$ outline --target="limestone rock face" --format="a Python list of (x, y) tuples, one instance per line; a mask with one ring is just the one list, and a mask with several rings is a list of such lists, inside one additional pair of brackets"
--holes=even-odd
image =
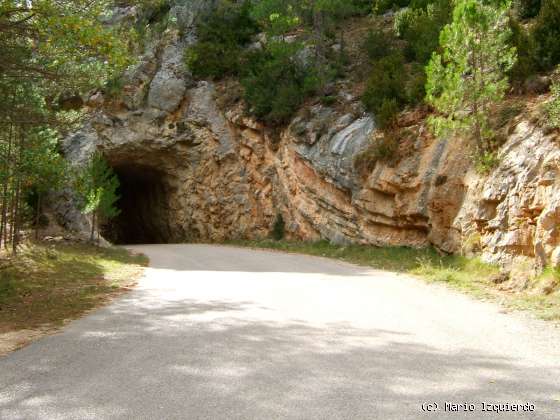
[[(472, 169), (465, 142), (457, 139), (437, 140), (429, 136), (422, 124), (411, 127), (413, 135), (399, 146), (399, 159), (388, 162), (377, 162), (373, 170), (366, 173), (358, 171), (354, 165), (355, 157), (367, 147), (376, 131), (375, 120), (363, 111), (358, 99), (340, 90), (336, 108), (316, 104), (303, 109), (281, 133), (274, 132), (246, 114), (241, 103), (219, 110), (216, 86), (209, 82), (195, 82), (183, 64), (183, 49), (196, 38), (191, 29), (166, 33), (162, 39), (151, 44), (140, 61), (126, 76), (126, 85), (119, 103), (105, 106), (106, 100), (97, 93), (88, 102), (92, 108), (90, 121), (81, 131), (67, 138), (64, 144), (67, 158), (76, 164), (82, 164), (95, 149), (102, 151), (133, 193), (125, 191), (123, 199), (140, 214), (104, 227), (104, 234), (111, 240), (126, 242), (133, 225), (142, 227), (145, 236), (157, 241), (210, 240), (216, 241), (234, 238), (260, 238), (268, 236), (277, 214), (283, 214), (289, 237), (310, 240), (324, 238), (338, 244), (353, 243), (418, 247), (432, 245), (445, 252), (480, 251), (486, 260), (506, 264), (521, 256), (536, 260), (538, 265), (559, 264), (560, 230), (560, 151), (553, 134), (547, 135), (527, 121), (520, 122), (500, 151), (500, 164), (491, 174), (482, 177)], [(184, 28), (192, 28), (195, 16), (211, 2), (176, 2), (171, 12)], [(77, 215), (63, 205), (62, 218), (77, 219)], [(67, 224), (78, 229), (83, 225), (75, 221)]]
[(522, 255), (537, 258), (540, 265), (547, 264), (559, 242), (560, 204), (560, 187), (558, 175), (560, 168), (560, 151), (553, 135), (546, 135), (539, 129), (524, 121), (519, 124), (500, 152), (500, 165), (487, 177), (478, 177), (470, 176), (467, 180), (469, 192), (455, 226), (463, 232), (478, 232), (482, 238), (484, 253), (487, 259), (496, 262), (506, 262), (516, 255)]

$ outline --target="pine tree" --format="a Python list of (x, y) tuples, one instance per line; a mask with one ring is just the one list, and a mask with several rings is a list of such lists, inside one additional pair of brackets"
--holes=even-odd
[(91, 228), (91, 236), (90, 238), (93, 242), (95, 238), (95, 232), (99, 224), (100, 220), (109, 220), (119, 215), (120, 211), (115, 205), (120, 198), (117, 193), (120, 184), (118, 178), (103, 156), (97, 151), (91, 158), (87, 165), (82, 169), (78, 175), (76, 185), (76, 190), (81, 205), (80, 206), (83, 213), (92, 215)]
[(63, 178), (62, 159), (57, 151), (57, 142), (61, 132), (67, 131), (80, 114), (74, 111), (68, 112), (66, 98), (71, 97), (79, 103), (81, 93), (104, 85), (106, 81), (121, 73), (131, 61), (127, 41), (122, 32), (129, 30), (105, 24), (107, 13), (114, 4), (113, 0), (38, 0), (28, 1), (0, 0), (0, 108), (0, 242), (6, 247), (17, 253), (20, 231), (25, 222), (24, 199), (32, 191), (38, 194), (36, 211), (40, 212), (40, 196), (59, 185)]
[(492, 132), (489, 122), (489, 113), (495, 104), (502, 100), (508, 87), (508, 79), (506, 75), (516, 61), (516, 50), (508, 45), (511, 34), (508, 24), (508, 11), (511, 3), (499, 6), (474, 0), (457, 0), (453, 13), (453, 21), (443, 29), (440, 38), (441, 53), (434, 53), (427, 69), (427, 102), (434, 106), (440, 115), (430, 118), (431, 125), (437, 135), (441, 136), (451, 133), (471, 135), (476, 142), (478, 154), (488, 153)]

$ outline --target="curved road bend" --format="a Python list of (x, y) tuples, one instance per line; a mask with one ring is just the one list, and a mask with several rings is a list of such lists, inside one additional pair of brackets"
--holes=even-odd
[[(314, 257), (204, 245), (131, 246), (151, 257), (151, 267), (137, 289), (102, 309), (72, 323), (61, 333), (41, 340), (0, 360), (0, 419), (423, 419), (560, 419), (560, 329), (522, 315), (500, 313), (500, 308), (411, 278)], [(482, 412), (481, 403), (534, 403), (535, 412), (506, 413)], [(445, 403), (475, 403), (475, 411), (445, 412)]]

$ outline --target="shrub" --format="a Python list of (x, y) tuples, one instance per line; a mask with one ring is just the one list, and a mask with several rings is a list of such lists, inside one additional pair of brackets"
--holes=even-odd
[(386, 129), (394, 124), (396, 117), (400, 110), (400, 106), (395, 98), (388, 98), (386, 97), (381, 100), (379, 105), (375, 112), (376, 122), (378, 127), (382, 129)]
[(481, 174), (485, 175), (490, 173), (495, 167), (497, 167), (500, 161), (496, 152), (490, 151), (484, 151), (486, 152), (476, 153), (473, 157), (476, 171)]
[(198, 43), (186, 51), (186, 62), (195, 77), (203, 77), (220, 78), (229, 74), (238, 74), (244, 46), (250, 42), (251, 38), (258, 30), (257, 24), (251, 17), (251, 2), (247, 0), (240, 3), (223, 1), (207, 15), (202, 18), (198, 25)]
[(363, 45), (363, 48), (367, 54), (370, 60), (375, 61), (387, 56), (391, 53), (392, 47), (392, 41), (391, 36), (386, 33), (380, 28), (376, 28), (369, 31), (366, 39)]
[(547, 108), (549, 118), (550, 122), (550, 126), (556, 128), (560, 128), (560, 77), (557, 77), (560, 75), (560, 71), (557, 71), (556, 78), (552, 85), (551, 90), (553, 97)]
[(285, 236), (285, 222), (282, 215), (278, 214), (272, 228), (271, 236), (274, 240), (279, 241), (283, 240)]
[(539, 65), (535, 53), (536, 48), (534, 39), (522, 25), (515, 19), (510, 19), (510, 28), (512, 32), (511, 43), (516, 47), (518, 59), (510, 72), (510, 77), (513, 82), (522, 82), (532, 75), (535, 74)]
[(538, 15), (541, 7), (541, 0), (515, 0), (513, 4), (516, 13), (519, 18), (524, 19), (532, 18)]
[(371, 0), (352, 0), (351, 2), (354, 9), (354, 13), (357, 15), (366, 15), (370, 13), (372, 9), (372, 5)]
[(405, 76), (404, 59), (399, 52), (395, 52), (390, 55), (374, 63), (372, 73), (368, 81), (362, 100), (367, 109), (377, 117), (377, 125), (382, 128), (388, 127), (402, 105), (406, 104), (405, 87)]
[(419, 64), (415, 64), (411, 66), (408, 78), (405, 84), (405, 95), (407, 104), (415, 105), (421, 103), (424, 99), (426, 95), (425, 87), (427, 78), (424, 67)]
[(103, 89), (103, 93), (110, 99), (115, 99), (121, 95), (123, 91), (125, 84), (124, 80), (122, 76), (118, 76), (107, 81)]
[(134, 24), (134, 29), (138, 38), (138, 41), (143, 45), (146, 39), (148, 39), (154, 34), (162, 33), (167, 28), (169, 13), (171, 5), (169, 0), (140, 0), (136, 3), (139, 7), (138, 18)]
[(439, 42), (439, 35), (442, 28), (449, 22), (451, 17), (452, 5), (450, 0), (437, 0), (423, 5), (420, 3), (413, 4), (410, 8), (403, 9), (396, 14), (395, 19), (394, 26), (396, 34), (402, 39), (408, 42), (405, 50), (405, 54), (408, 60), (413, 60), (423, 63), (427, 63), (433, 52), (438, 48)]
[(536, 53), (540, 64), (543, 69), (550, 69), (560, 62), (560, 1), (556, 0), (542, 0), (542, 4), (540, 12), (537, 17), (532, 33), (536, 44)]
[(382, 14), (390, 10), (393, 10), (401, 8), (406, 7), (410, 4), (411, 0), (374, 0), (373, 9), (376, 14)]
[(357, 155), (354, 161), (354, 167), (360, 171), (369, 171), (371, 172), (379, 161), (388, 161), (395, 158), (397, 155), (399, 147), (399, 133), (391, 131), (385, 131), (382, 136), (374, 137), (367, 149)]
[(300, 48), (297, 44), (290, 44), (283, 42), (269, 43), (265, 51), (252, 52), (244, 66), (246, 70), (241, 82), (245, 90), (244, 98), (252, 113), (266, 122), (273, 125), (279, 125), (287, 122), (304, 101), (307, 96), (315, 91), (319, 83), (317, 75), (297, 59), (297, 53)]
[(337, 103), (337, 97), (335, 96), (327, 95), (320, 98), (321, 103), (326, 106), (331, 106)]

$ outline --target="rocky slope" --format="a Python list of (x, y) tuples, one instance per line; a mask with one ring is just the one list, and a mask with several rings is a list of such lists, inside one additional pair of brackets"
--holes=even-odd
[[(560, 257), (560, 185), (557, 174), (560, 163), (560, 151), (554, 133), (549, 134), (522, 117), (512, 123), (509, 137), (500, 151), (500, 165), (488, 176), (479, 176), (471, 167), (466, 144), (460, 140), (437, 140), (429, 137), (421, 125), (411, 127), (414, 135), (401, 143), (398, 161), (378, 162), (372, 171), (358, 171), (354, 166), (355, 157), (367, 147), (376, 130), (374, 119), (363, 111), (359, 100), (341, 83), (338, 89), (336, 107), (309, 103), (284, 131), (274, 132), (246, 115), (241, 104), (223, 99), (232, 92), (210, 82), (194, 80), (182, 64), (184, 47), (193, 41), (192, 22), (205, 3), (192, 1), (190, 7), (176, 6), (171, 12), (180, 23), (180, 30), (170, 30), (150, 45), (136, 67), (126, 75), (124, 93), (120, 100), (111, 100), (98, 92), (90, 98), (91, 120), (84, 129), (67, 139), (65, 145), (67, 157), (75, 163), (83, 162), (95, 148), (102, 151), (128, 187), (123, 193), (126, 206), (140, 215), (134, 217), (127, 211), (103, 232), (108, 238), (120, 242), (148, 240), (162, 242), (266, 237), (278, 213), (285, 218), (289, 235), (302, 239), (327, 239), (340, 244), (353, 243), (381, 245), (434, 246), (446, 252), (480, 252), (489, 261), (508, 263), (519, 257), (535, 258), (538, 265), (557, 264)], [(77, 226), (75, 214), (66, 206), (61, 209), (68, 224)], [(123, 16), (134, 12), (126, 8), (121, 11)]]

